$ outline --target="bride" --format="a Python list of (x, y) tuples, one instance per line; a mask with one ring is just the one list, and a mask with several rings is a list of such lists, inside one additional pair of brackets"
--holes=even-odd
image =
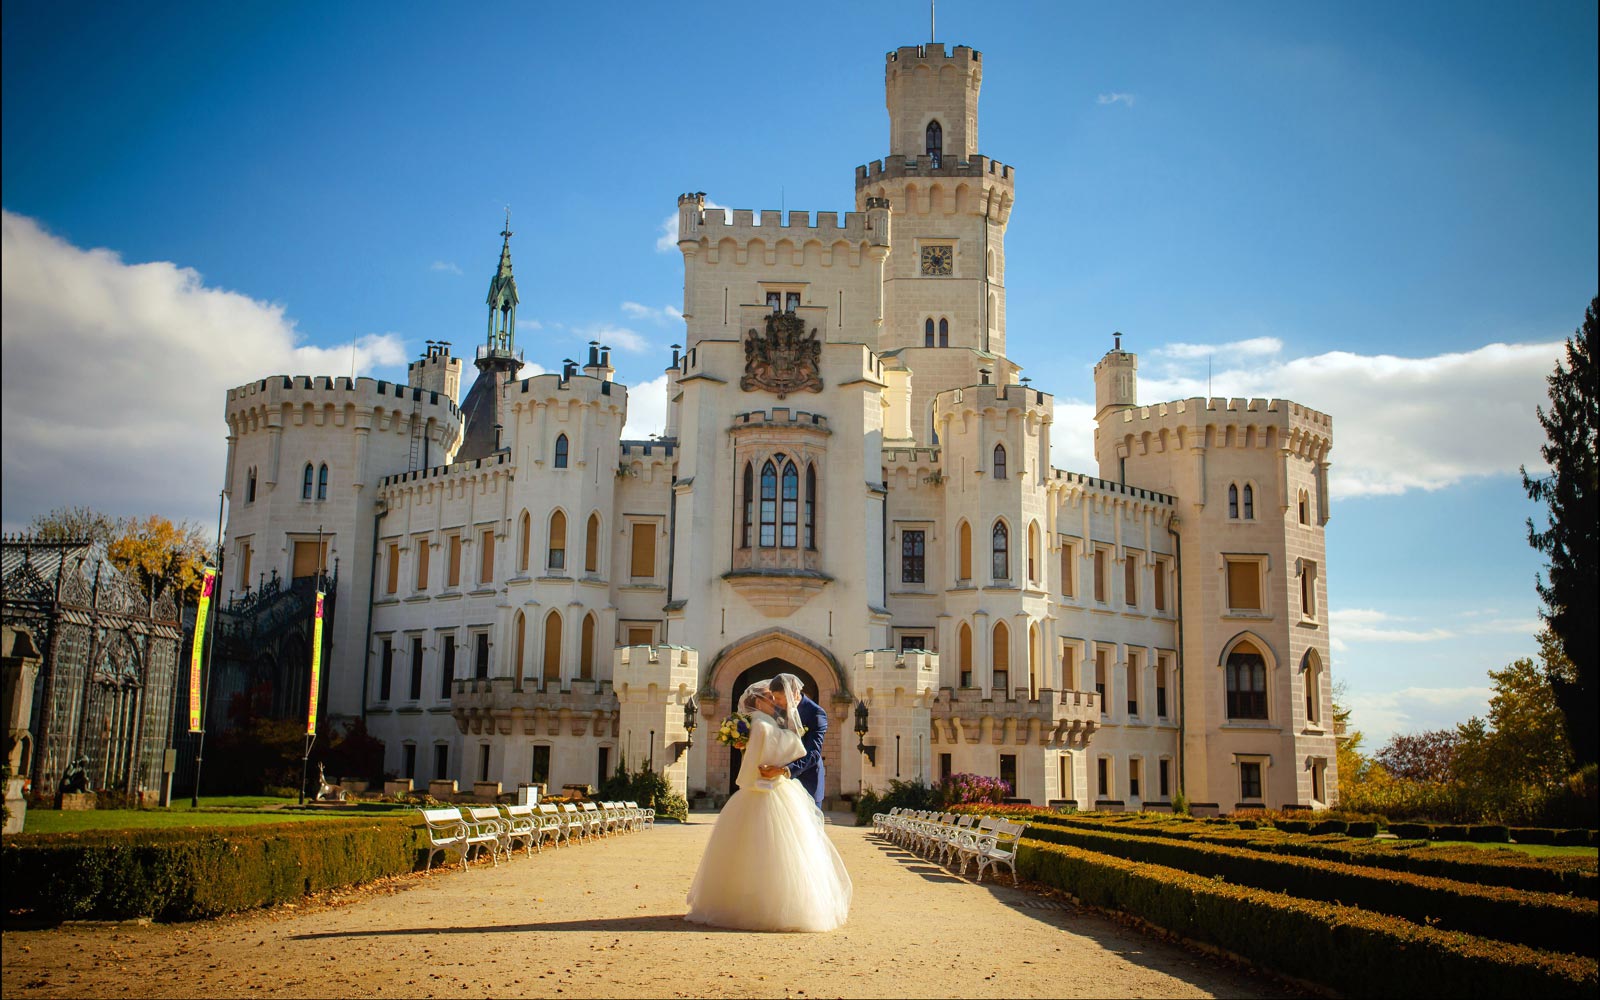
[[(750, 732), (737, 780), (739, 788), (721, 810), (689, 893), (687, 921), (729, 928), (780, 931), (829, 931), (847, 920), (853, 886), (840, 856), (825, 832), (822, 812), (799, 782), (786, 776), (766, 780), (759, 775), (762, 764), (780, 767), (804, 755), (797, 709), (802, 697), (800, 680), (790, 673), (752, 685), (741, 696), (737, 710), (751, 717)], [(785, 710), (773, 696), (774, 690), (784, 693)]]

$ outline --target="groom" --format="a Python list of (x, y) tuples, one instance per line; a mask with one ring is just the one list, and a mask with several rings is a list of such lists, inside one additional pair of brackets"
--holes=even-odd
[[(801, 692), (797, 713), (804, 730), (801, 739), (806, 754), (784, 767), (764, 765), (759, 768), (762, 777), (770, 780), (785, 774), (800, 781), (821, 808), (825, 785), (825, 764), (822, 754), (823, 739), (828, 726), (828, 718), (821, 706), (803, 693), (797, 677), (794, 689)], [(791, 675), (780, 675), (769, 683), (773, 701), (781, 711), (788, 711), (788, 696), (784, 678)]]

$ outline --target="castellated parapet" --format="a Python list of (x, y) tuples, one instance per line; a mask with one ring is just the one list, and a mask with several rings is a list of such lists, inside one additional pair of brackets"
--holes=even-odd
[(931, 121), (939, 121), (943, 152), (954, 159), (966, 159), (978, 150), (977, 109), (982, 79), (982, 53), (960, 44), (947, 52), (942, 43), (932, 42), (922, 45), (901, 47), (885, 55), (885, 100), (890, 119), (890, 152), (897, 154), (925, 152), (926, 129)]
[(431, 392), (442, 393), (452, 401), (460, 399), (461, 359), (451, 355), (448, 343), (437, 342), (429, 344), (423, 357), (408, 364), (407, 379), (409, 385)]
[(1109, 415), (1097, 428), (1096, 436), (1125, 455), (1137, 452), (1142, 454), (1199, 447), (1256, 447), (1287, 450), (1302, 457), (1320, 461), (1332, 445), (1331, 416), (1287, 399), (1195, 397), (1184, 400), (1124, 409)]
[[(738, 263), (743, 264), (752, 249), (763, 256), (758, 262), (776, 264), (779, 243), (791, 243), (790, 253), (804, 255), (806, 244), (816, 242), (826, 264), (860, 266), (862, 249), (873, 246), (887, 248), (890, 240), (888, 204), (874, 205), (868, 211), (843, 213), (829, 212), (788, 211), (736, 209), (704, 208), (704, 194), (696, 192), (679, 196), (679, 246), (699, 245), (714, 253), (735, 250)], [(842, 242), (848, 249), (846, 260), (840, 260), (834, 247)]]

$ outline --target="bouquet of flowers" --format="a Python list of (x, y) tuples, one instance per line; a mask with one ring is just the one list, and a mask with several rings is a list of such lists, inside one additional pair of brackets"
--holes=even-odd
[(721, 723), (715, 737), (717, 742), (742, 751), (746, 746), (749, 738), (751, 721), (748, 715), (740, 713), (733, 713)]

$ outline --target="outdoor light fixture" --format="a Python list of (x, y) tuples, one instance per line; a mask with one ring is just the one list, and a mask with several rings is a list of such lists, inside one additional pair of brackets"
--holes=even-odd
[(855, 711), (855, 732), (858, 737), (858, 751), (866, 756), (870, 764), (876, 765), (875, 759), (877, 746), (865, 744), (865, 738), (869, 731), (869, 710), (862, 699), (858, 701)]
[(676, 741), (668, 747), (673, 764), (677, 763), (694, 744), (694, 734), (697, 727), (698, 704), (696, 699), (692, 694), (690, 699), (685, 703), (683, 725), (687, 735), (687, 739), (683, 741)]

